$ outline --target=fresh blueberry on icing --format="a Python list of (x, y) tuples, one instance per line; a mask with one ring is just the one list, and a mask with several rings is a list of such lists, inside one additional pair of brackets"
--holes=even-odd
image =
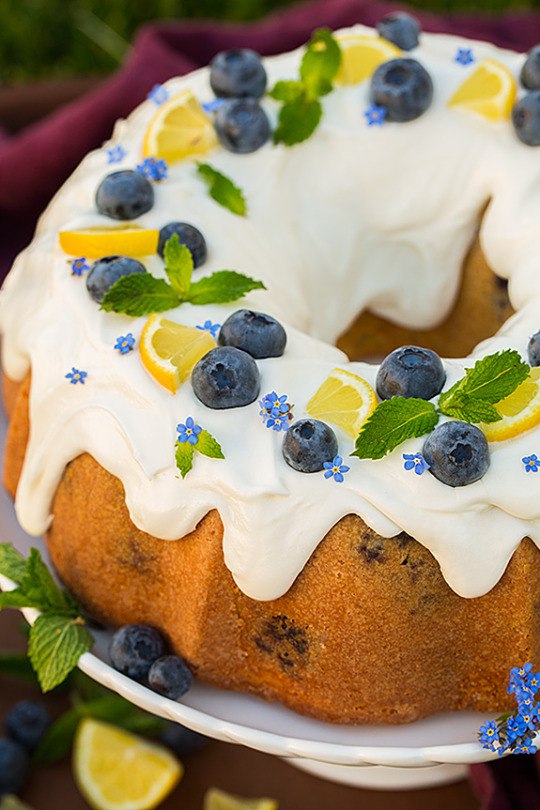
[(540, 145), (540, 90), (533, 90), (516, 102), (512, 110), (512, 120), (517, 137), (524, 143), (531, 146), (536, 146)]
[(530, 365), (535, 367), (540, 366), (540, 331), (537, 331), (530, 339), (528, 345), (528, 360)]
[(414, 397), (428, 400), (440, 393), (447, 377), (441, 360), (437, 354), (431, 350), (415, 346), (403, 346), (390, 353), (381, 364), (376, 379), (376, 389), (380, 399), (389, 399), (394, 396)]
[(132, 220), (147, 212), (154, 206), (154, 191), (152, 185), (147, 178), (137, 171), (127, 170), (110, 173), (101, 181), (96, 193), (96, 204), (98, 211), (102, 214), (117, 220)]
[(429, 435), (424, 444), (422, 452), (426, 461), (430, 466), (429, 472), (442, 482), (453, 487), (458, 487), (474, 483), (483, 477), (489, 468), (490, 460), (488, 445), (486, 438), (480, 429), (473, 425), (459, 421), (450, 421), (440, 425)]
[(177, 656), (173, 655), (167, 655), (160, 658), (153, 663), (148, 673), (148, 682), (151, 689), (160, 694), (173, 700), (176, 700), (182, 696), (190, 689), (192, 682), (192, 673), (184, 660)]
[(287, 339), (286, 333), (282, 325), (274, 318), (266, 314), (245, 309), (241, 309), (230, 315), (223, 324), (220, 331), (218, 341), (221, 346), (233, 346), (246, 352), (256, 359), (281, 356), (284, 351)]
[(391, 42), (403, 50), (409, 51), (418, 46), (421, 27), (419, 21), (413, 16), (404, 12), (393, 12), (386, 15), (377, 23), (376, 28), (380, 36)]
[(157, 250), (159, 255), (163, 258), (165, 245), (167, 241), (173, 234), (177, 234), (180, 244), (184, 244), (188, 248), (192, 256), (195, 269), (200, 266), (206, 261), (207, 255), (207, 247), (205, 239), (202, 233), (193, 225), (183, 222), (171, 222), (160, 229)]
[(40, 702), (25, 700), (18, 702), (11, 708), (6, 717), (5, 722), (6, 731), (9, 737), (21, 745), (29, 752), (33, 752), (52, 722), (50, 714)]
[(199, 400), (209, 407), (215, 409), (225, 409), (245, 406), (256, 400), (260, 389), (260, 377), (257, 365), (251, 356), (244, 351), (230, 346), (211, 349), (193, 368), (191, 379), (194, 392)]
[(215, 119), (215, 124), (217, 135), (222, 145), (228, 150), (235, 153), (250, 153), (256, 151), (266, 143), (270, 135), (270, 125), (266, 114), (258, 102), (252, 98), (232, 98), (224, 103), (217, 112)]
[(218, 53), (210, 63), (210, 86), (217, 97), (248, 97), (259, 98), (265, 93), (267, 82), (267, 76), (259, 55), (250, 49), (233, 49)]
[(116, 281), (117, 281), (123, 276), (134, 274), (147, 273), (146, 268), (138, 261), (130, 257), (113, 255), (101, 258), (94, 262), (91, 267), (86, 279), (86, 283), (87, 289), (91, 296), (96, 302), (101, 303), (105, 295)]
[(419, 117), (427, 110), (431, 103), (433, 95), (433, 84), (430, 76), (423, 66), (415, 60), (410, 58), (398, 58), (387, 62), (379, 66), (372, 75), (370, 90), (370, 99), (372, 103), (386, 108), (388, 120), (398, 122), (410, 121)]
[(19, 743), (7, 738), (0, 738), (0, 798), (6, 794), (14, 794), (19, 792), (25, 783), (29, 768), (29, 760), (27, 752)]
[(522, 67), (520, 74), (520, 80), (522, 85), (529, 90), (540, 89), (540, 44), (535, 46), (528, 52), (527, 57)]
[(299, 472), (310, 473), (323, 470), (325, 462), (329, 462), (337, 456), (338, 450), (338, 443), (334, 432), (326, 423), (313, 419), (302, 419), (292, 424), (285, 435), (282, 446), (283, 456), (288, 465)]
[(140, 624), (129, 624), (121, 627), (113, 635), (109, 649), (109, 653), (112, 666), (118, 671), (125, 675), (138, 681), (145, 680), (152, 664), (165, 654), (165, 643), (163, 637), (155, 628)]

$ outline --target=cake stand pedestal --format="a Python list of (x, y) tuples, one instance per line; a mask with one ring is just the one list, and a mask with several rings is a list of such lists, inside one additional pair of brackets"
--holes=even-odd
[(300, 759), (285, 759), (288, 763), (310, 774), (326, 780), (361, 788), (380, 790), (401, 790), (426, 788), (453, 783), (467, 778), (467, 765), (443, 764), (430, 766), (409, 768), (403, 767), (393, 767), (378, 765), (368, 766), (346, 766)]

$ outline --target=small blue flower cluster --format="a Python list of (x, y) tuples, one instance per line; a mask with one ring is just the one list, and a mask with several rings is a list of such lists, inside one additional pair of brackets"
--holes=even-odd
[(534, 736), (540, 729), (540, 704), (538, 703), (540, 686), (540, 673), (531, 672), (533, 668), (531, 663), (527, 663), (520, 667), (516, 667), (511, 670), (508, 689), (508, 693), (514, 695), (518, 708), (515, 714), (508, 713), (494, 720), (487, 721), (479, 728), (479, 740), (484, 748), (496, 752), (500, 756), (508, 752), (515, 754), (535, 754), (538, 748), (533, 743)]
[(126, 157), (127, 153), (124, 147), (120, 145), (115, 145), (107, 150), (107, 159), (109, 164), (112, 164), (120, 162)]
[(159, 106), (164, 103), (169, 99), (169, 94), (168, 90), (162, 84), (157, 84), (152, 87), (146, 98), (152, 101)]
[(114, 349), (119, 351), (122, 355), (127, 354), (132, 351), (136, 341), (132, 333), (130, 332), (125, 335), (122, 335), (117, 338), (114, 347)]
[(203, 429), (200, 426), (196, 424), (191, 416), (188, 416), (185, 423), (179, 423), (176, 428), (178, 435), (178, 442), (183, 443), (187, 442), (192, 445), (198, 444), (199, 439), (199, 435)]
[(368, 126), (382, 126), (387, 116), (387, 109), (384, 107), (371, 102), (369, 107), (363, 112)]
[(540, 460), (535, 453), (529, 456), (523, 457), (522, 461), (525, 466), (525, 471), (535, 473), (539, 471), (540, 467)]
[(90, 267), (85, 257), (81, 257), (71, 260), (71, 267), (72, 275), (76, 276), (81, 277), (83, 273), (89, 271)]
[(201, 331), (208, 331), (215, 340), (219, 331), (222, 325), (218, 323), (214, 323), (210, 320), (206, 320), (203, 325), (197, 325), (196, 328)]
[(341, 456), (337, 455), (331, 462), (324, 462), (324, 470), (325, 468), (324, 476), (326, 480), (331, 478), (338, 483), (343, 483), (345, 474), (350, 470), (349, 466), (343, 464), (343, 460)]
[(136, 166), (136, 171), (151, 180), (158, 182), (166, 178), (168, 173), (168, 166), (164, 159), (157, 159), (152, 157), (144, 158), (144, 161)]
[(287, 402), (287, 395), (278, 396), (277, 392), (273, 391), (265, 396), (259, 402), (260, 409), (260, 414), (266, 427), (271, 428), (276, 431), (287, 431), (289, 427), (289, 422), (293, 417), (291, 409), (291, 405)]
[(430, 465), (426, 461), (421, 453), (416, 453), (414, 454), (402, 454), (404, 461), (404, 469), (408, 471), (413, 470), (418, 475), (422, 475), (424, 471), (430, 469)]
[(85, 379), (88, 375), (86, 371), (82, 370), (72, 367), (72, 371), (65, 375), (65, 378), (69, 380), (71, 384), (75, 384), (79, 383), (83, 384), (85, 383)]
[(475, 58), (472, 49), (468, 48), (458, 48), (454, 61), (460, 64), (465, 66), (475, 62)]

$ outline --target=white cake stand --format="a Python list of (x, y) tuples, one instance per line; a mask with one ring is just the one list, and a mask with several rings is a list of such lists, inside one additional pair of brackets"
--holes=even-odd
[[(485, 715), (461, 712), (439, 715), (403, 726), (343, 726), (325, 723), (301, 716), (277, 704), (271, 704), (252, 696), (222, 690), (197, 683), (180, 702), (167, 699), (115, 671), (107, 662), (108, 632), (98, 632), (94, 652), (81, 656), (79, 667), (89, 676), (148, 712), (182, 724), (215, 739), (239, 744), (287, 759), (291, 764), (322, 778), (354, 786), (392, 790), (425, 787), (456, 781), (465, 776), (467, 764), (497, 759), (496, 755), (485, 750), (476, 741), (476, 732)], [(37, 546), (46, 557), (44, 542), (28, 536), (19, 527), (9, 495), (0, 487), (0, 526), (2, 542), (11, 542), (26, 556), (31, 546)], [(6, 421), (0, 420), (0, 451), (2, 458)], [(12, 581), (0, 576), (0, 588), (7, 589), (14, 587)], [(38, 614), (33, 610), (24, 610), (25, 618), (31, 623)]]

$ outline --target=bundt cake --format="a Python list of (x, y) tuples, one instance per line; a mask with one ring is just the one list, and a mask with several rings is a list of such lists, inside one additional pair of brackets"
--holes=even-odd
[[(540, 329), (540, 165), (535, 145), (535, 89), (514, 101), (525, 56), (447, 35), (402, 36), (399, 23), (378, 33), (361, 26), (335, 33), (318, 32), (308, 47), (261, 61), (249, 51), (227, 52), (205, 69), (156, 87), (102, 148), (88, 155), (44, 212), (33, 241), (17, 260), (0, 295), (5, 401), (10, 420), (4, 478), (25, 531), (46, 537), (50, 556), (62, 580), (91, 615), (114, 626), (139, 621), (160, 628), (202, 681), (280, 701), (297, 711), (336, 723), (402, 723), (446, 709), (504, 710), (508, 670), (517, 663), (540, 659), (540, 506), (536, 463), (540, 437), (535, 333)], [(412, 431), (393, 420), (400, 406), (419, 409), (411, 418), (430, 422)]]

